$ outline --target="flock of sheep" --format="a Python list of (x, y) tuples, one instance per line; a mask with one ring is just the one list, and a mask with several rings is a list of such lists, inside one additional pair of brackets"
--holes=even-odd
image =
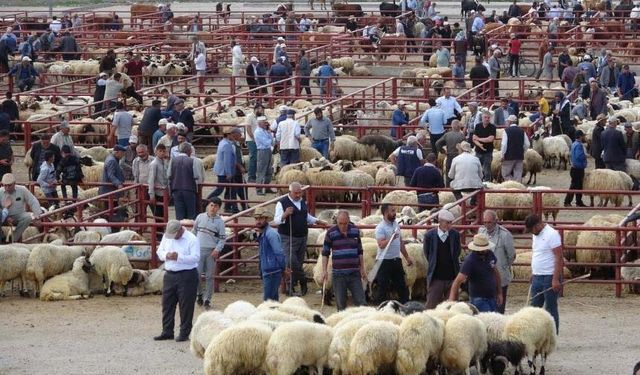
[(311, 309), (304, 300), (298, 297), (291, 297), (282, 302), (267, 301), (257, 306), (245, 301), (234, 301), (222, 311), (207, 311), (198, 317), (190, 336), (192, 354), (204, 360), (204, 374), (211, 375), (260, 374), (281, 375), (294, 374), (300, 367), (306, 367), (312, 372), (322, 374), (324, 369), (331, 369), (333, 374), (346, 374), (361, 375), (392, 372), (403, 375), (469, 373), (469, 367), (475, 367), (480, 373), (502, 374), (508, 368), (514, 368), (523, 374), (524, 366), (535, 373), (536, 357), (541, 356), (540, 373), (544, 374), (546, 357), (554, 351), (556, 344), (556, 330), (554, 321), (550, 314), (541, 308), (526, 307), (511, 315), (503, 315), (496, 313), (479, 313), (472, 305), (462, 302), (444, 302), (433, 310), (425, 310), (423, 304), (412, 302), (402, 305), (396, 301), (387, 301), (377, 308), (369, 307), (353, 307), (324, 317), (321, 312)]

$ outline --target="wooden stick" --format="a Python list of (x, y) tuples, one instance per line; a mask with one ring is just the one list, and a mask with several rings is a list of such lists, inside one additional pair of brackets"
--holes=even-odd
[[(580, 280), (585, 279), (591, 276), (591, 273), (590, 273), (571, 279), (567, 280), (559, 284), (562, 286), (569, 283)], [(543, 290), (532, 297), (527, 299), (527, 304), (529, 304), (532, 300), (541, 295), (553, 289), (553, 287), (549, 287), (549, 288)], [(531, 287), (530, 289), (529, 296), (531, 292)]]
[(325, 300), (326, 284), (326, 278), (323, 282), (322, 289), (322, 298), (320, 312), (322, 312), (324, 307)]

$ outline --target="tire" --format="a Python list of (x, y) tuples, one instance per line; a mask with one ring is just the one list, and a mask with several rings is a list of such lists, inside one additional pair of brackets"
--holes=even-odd
[(533, 77), (535, 76), (537, 69), (536, 70), (536, 65), (533, 61), (524, 59), (520, 62), (519, 66), (519, 70), (520, 76)]

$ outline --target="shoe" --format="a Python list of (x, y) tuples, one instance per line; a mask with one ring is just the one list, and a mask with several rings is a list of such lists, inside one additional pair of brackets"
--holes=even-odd
[(307, 284), (306, 281), (305, 282), (301, 282), (300, 289), (301, 287), (301, 295), (304, 296), (307, 294), (308, 290)]
[(578, 207), (587, 207), (587, 205), (583, 204), (585, 203), (579, 202), (575, 205)]
[(572, 207), (571, 203), (564, 203), (564, 207)]
[(266, 189), (265, 192), (267, 194), (276, 194), (277, 192), (275, 190), (271, 189)]
[(183, 336), (181, 335), (175, 338), (176, 343), (177, 342), (184, 342), (189, 340), (189, 337), (187, 336)]
[(200, 307), (201, 306), (203, 305), (203, 299), (201, 295), (198, 295), (197, 299), (197, 303)]
[(260, 190), (257, 190), (256, 193), (256, 195), (261, 196), (262, 196), (266, 195), (264, 191)]
[(206, 310), (210, 310), (211, 308), (211, 306), (210, 301), (206, 300), (208, 301), (204, 301), (204, 309)]
[(156, 341), (162, 341), (174, 339), (174, 335), (172, 334), (164, 334), (164, 333), (160, 335), (153, 338)]

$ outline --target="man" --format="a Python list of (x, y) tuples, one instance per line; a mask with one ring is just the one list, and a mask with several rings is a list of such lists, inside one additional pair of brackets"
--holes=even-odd
[(127, 147), (129, 143), (129, 138), (131, 137), (133, 124), (133, 116), (125, 110), (124, 105), (121, 101), (116, 104), (116, 111), (113, 116), (111, 132), (110, 136), (109, 136), (112, 141), (116, 140), (116, 143), (124, 147)]
[(271, 300), (275, 302), (279, 300), (278, 292), (285, 269), (286, 259), (278, 231), (270, 227), (269, 222), (273, 215), (263, 207), (258, 207), (254, 213), (257, 229), (260, 233), (257, 240), (259, 249), (259, 264), (261, 277), (263, 284), (263, 301)]
[(467, 105), (469, 109), (469, 114), (465, 123), (461, 125), (461, 130), (466, 134), (466, 138), (470, 144), (472, 143), (472, 139), (476, 124), (479, 124), (481, 121), (481, 114), (478, 109), (478, 102), (469, 102)]
[(171, 122), (166, 124), (166, 132), (157, 142), (157, 144), (163, 144), (169, 151), (173, 147), (178, 145), (177, 137), (178, 129), (177, 125)]
[(506, 121), (509, 116), (508, 100), (506, 97), (500, 99), (500, 106), (494, 110), (494, 115), (493, 122), (496, 127), (501, 127), (506, 125)]
[(575, 128), (572, 123), (571, 112), (571, 104), (569, 99), (561, 92), (556, 92), (555, 97), (555, 107), (553, 111), (552, 126), (552, 136), (563, 134), (566, 134), (572, 141), (575, 137)]
[(604, 160), (603, 162), (602, 158), (603, 148), (602, 139), (602, 135), (604, 131), (604, 125), (607, 120), (606, 116), (603, 114), (597, 115), (595, 127), (592, 132), (592, 141), (590, 149), (590, 155), (594, 158), (595, 164), (595, 169), (601, 169), (605, 168)]
[[(51, 136), (48, 134), (43, 134), (40, 138), (40, 142), (34, 142), (32, 146), (30, 156), (33, 163), (31, 170), (31, 180), (36, 180), (39, 173), (39, 168), (44, 160), (44, 154), (47, 150), (53, 152), (54, 156), (54, 165), (56, 168), (61, 159), (60, 148), (51, 142)], [(0, 150), (2, 149), (0, 146)]]
[[(587, 166), (587, 160), (583, 145), (585, 138), (584, 134), (582, 130), (576, 130), (576, 137), (571, 147), (571, 168), (570, 172), (571, 182), (569, 189), (574, 190), (582, 190), (585, 170)], [(564, 207), (570, 207), (573, 200), (574, 193), (571, 192), (566, 195), (564, 202)], [(576, 193), (576, 206), (581, 207), (587, 206), (582, 202), (582, 193)]]
[(484, 15), (480, 12), (478, 12), (473, 20), (472, 26), (471, 29), (472, 35), (475, 35), (479, 33), (483, 30), (485, 26), (484, 19)]
[(449, 297), (449, 301), (457, 301), (458, 291), (462, 283), (468, 282), (470, 302), (477, 308), (479, 312), (496, 312), (498, 308), (502, 303), (501, 277), (497, 267), (497, 259), (492, 251), (494, 244), (489, 241), (486, 235), (482, 234), (476, 234), (468, 247), (471, 252), (466, 256), (458, 274), (453, 283)]
[(166, 101), (166, 105), (165, 109), (163, 113), (163, 117), (171, 117), (175, 102), (179, 100), (180, 98), (174, 94), (173, 94), (166, 88), (161, 89), (161, 94)]
[(450, 53), (448, 49), (442, 45), (442, 42), (436, 42), (436, 45), (437, 49), (435, 53), (436, 57), (436, 67), (441, 68), (448, 68), (450, 65)]
[(475, 148), (476, 154), (482, 166), (483, 176), (483, 181), (491, 181), (491, 166), (493, 155), (493, 148), (494, 150), (493, 142), (496, 136), (496, 127), (490, 123), (491, 116), (489, 112), (485, 111), (482, 115), (482, 120), (481, 124), (477, 125), (474, 130), (473, 141)]
[(275, 64), (271, 68), (269, 72), (270, 83), (273, 84), (273, 95), (281, 95), (285, 94), (285, 90), (290, 83), (285, 81), (290, 77), (290, 75), (287, 68), (284, 64), (286, 60), (286, 56), (281, 56)]
[[(553, 62), (553, 56), (554, 46), (550, 44), (547, 50), (543, 57), (542, 62), (540, 79), (553, 80), (553, 69), (555, 65)], [(545, 85), (549, 87), (549, 82), (546, 82)]]
[(302, 198), (302, 188), (301, 184), (297, 182), (292, 182), (289, 187), (289, 194), (277, 202), (275, 209), (274, 223), (278, 225), (278, 232), (282, 240), (282, 250), (284, 248), (287, 267), (291, 270), (291, 276), (290, 280), (285, 280), (287, 295), (293, 295), (295, 286), (299, 282), (302, 295), (306, 295), (308, 289), (303, 267), (306, 252), (308, 229), (308, 225), (326, 225), (326, 223), (317, 219), (308, 213), (308, 209), (306, 203)]
[[(33, 194), (25, 187), (20, 185), (16, 185), (16, 181), (14, 175), (10, 173), (6, 173), (2, 177), (1, 181), (2, 185), (0, 189), (0, 202), (2, 202), (4, 208), (8, 209), (7, 216), (2, 225), (16, 226), (12, 236), (15, 243), (22, 241), (22, 235), (25, 230), (32, 222), (32, 214), (36, 221), (42, 213), (41, 206)], [(26, 213), (26, 204), (31, 210), (32, 213)]]
[(65, 31), (61, 40), (58, 48), (57, 48), (60, 52), (64, 61), (74, 60), (79, 59), (81, 55), (80, 53), (81, 51), (75, 38), (69, 31)]
[(436, 100), (436, 104), (443, 110), (445, 114), (446, 124), (448, 125), (462, 113), (462, 109), (460, 105), (455, 97), (451, 96), (451, 88), (445, 87), (443, 90), (443, 95)]
[[(247, 189), (241, 185), (245, 184), (244, 175), (246, 172), (246, 166), (244, 162), (240, 141), (242, 140), (242, 134), (238, 134), (233, 141), (233, 146), (235, 149), (235, 168), (233, 177), (231, 182), (239, 185), (232, 187), (233, 191), (231, 193), (232, 200), (238, 198), (242, 211), (248, 210), (248, 205), (246, 201), (248, 198), (248, 189)], [(238, 212), (237, 205), (234, 203), (230, 211), (234, 214)]]
[(519, 77), (519, 66), (521, 45), (521, 41), (517, 37), (515, 33), (510, 33), (510, 39), (508, 43), (509, 66), (510, 66), (509, 70), (511, 77)]
[[(146, 144), (140, 144), (135, 147), (137, 157), (132, 161), (132, 168), (133, 182), (143, 184), (148, 184), (149, 178), (150, 173), (152, 165), (151, 164), (155, 158), (149, 155), (148, 148)], [(146, 200), (149, 200), (149, 196), (147, 193)]]
[(62, 28), (62, 24), (60, 20), (57, 19), (57, 16), (53, 16), (52, 18), (52, 22), (50, 23), (49, 28), (52, 32), (56, 33), (56, 34), (60, 32)]
[(568, 92), (571, 92), (575, 88), (573, 84), (579, 72), (578, 68), (575, 67), (573, 62), (570, 58), (567, 62), (567, 66), (563, 70), (561, 77), (560, 75), (561, 82)]
[(594, 78), (589, 78), (590, 92), (590, 115), (593, 120), (600, 114), (607, 114), (607, 97), (605, 92), (600, 88), (596, 79)]
[[(287, 112), (287, 119), (278, 123), (275, 139), (279, 143), (281, 162), (281, 166), (297, 163), (300, 159), (300, 149), (301, 127), (299, 123), (294, 118), (296, 111), (290, 108)], [(276, 217), (278, 216), (276, 212)]]
[(629, 68), (629, 65), (625, 64), (623, 67), (622, 71), (619, 75), (617, 81), (617, 88), (618, 96), (625, 100), (633, 101), (633, 99), (637, 94), (635, 79), (635, 73), (632, 73)]
[(148, 183), (148, 193), (150, 201), (150, 205), (152, 205), (154, 214), (157, 220), (163, 221), (164, 213), (163, 209), (164, 195), (167, 190), (169, 184), (168, 177), (168, 166), (169, 164), (166, 147), (160, 143), (155, 149), (155, 158), (151, 161), (147, 183)]
[(607, 123), (607, 127), (601, 135), (602, 159), (604, 161), (606, 168), (613, 170), (625, 172), (626, 170), (625, 160), (626, 156), (626, 146), (622, 132), (617, 130), (618, 120), (614, 117), (610, 117)]
[[(271, 183), (272, 173), (272, 149), (274, 145), (274, 139), (273, 135), (269, 130), (269, 126), (268, 119), (264, 116), (257, 117), (258, 127), (253, 135), (256, 143), (257, 152), (256, 183), (263, 185), (267, 185)], [(276, 191), (259, 187), (255, 190), (257, 195), (274, 194)]]
[(413, 136), (409, 136), (407, 139), (407, 144), (398, 148), (397, 153), (392, 153), (394, 159), (397, 167), (396, 176), (403, 176), (405, 186), (410, 186), (410, 182), (415, 171), (418, 168), (423, 164), (423, 156), (421, 151), (418, 147), (417, 141), (417, 137)]
[(508, 286), (512, 279), (511, 266), (515, 260), (516, 254), (512, 234), (503, 226), (497, 223), (498, 218), (496, 212), (492, 210), (485, 210), (482, 217), (483, 224), (479, 229), (478, 233), (486, 236), (490, 242), (494, 244), (493, 253), (497, 260), (496, 267), (500, 275), (500, 280), (498, 284), (501, 288), (502, 300), (502, 304), (498, 303), (497, 312), (504, 314), (506, 305)]
[(322, 109), (319, 107), (315, 107), (314, 112), (315, 118), (310, 119), (305, 126), (304, 131), (305, 135), (312, 140), (312, 147), (321, 153), (324, 158), (329, 159), (329, 146), (335, 142), (336, 137), (333, 125), (329, 119), (324, 117)]
[(225, 245), (226, 234), (224, 220), (217, 214), (222, 205), (221, 200), (217, 197), (210, 199), (206, 208), (206, 212), (199, 214), (194, 221), (192, 232), (198, 239), (200, 246), (200, 259), (198, 263), (198, 275), (205, 274), (205, 281), (200, 280), (198, 289), (197, 304), (207, 310), (211, 309), (211, 304), (214, 286), (214, 279), (215, 263), (221, 254)]
[(138, 129), (138, 134), (141, 144), (150, 145), (152, 146), (152, 137), (159, 127), (158, 122), (162, 120), (161, 107), (161, 100), (153, 100), (151, 106), (146, 108), (144, 112), (143, 116)]
[[(471, 68), (470, 72), (469, 77), (472, 81), (472, 86), (476, 87), (485, 82), (490, 76), (488, 69), (483, 65), (482, 57), (476, 57), (475, 61), (475, 65)], [(478, 94), (484, 94), (485, 89), (481, 87), (478, 90)]]
[[(259, 64), (259, 59), (255, 56), (250, 57), (250, 64), (248, 64), (245, 71), (246, 79), (247, 84), (250, 90), (252, 90), (261, 85), (266, 84), (266, 80), (263, 84), (259, 81), (262, 79), (263, 81), (266, 74), (263, 66)], [(261, 79), (259, 76), (263, 76)]]
[(493, 51), (492, 55), (488, 60), (489, 71), (492, 81), (490, 86), (494, 97), (500, 96), (498, 91), (499, 85), (499, 80), (501, 77), (501, 70), (500, 59), (502, 55), (501, 49), (497, 48)]
[(437, 105), (431, 98), (430, 103), (430, 108), (426, 110), (420, 120), (420, 126), (424, 126), (424, 124), (428, 124), (428, 128), (431, 147), (431, 152), (436, 154), (439, 152), (436, 145), (439, 139), (445, 135), (445, 126), (446, 120), (445, 113), (439, 105)]
[(122, 188), (125, 180), (123, 171), (120, 165), (120, 161), (124, 156), (125, 151), (126, 153), (126, 148), (120, 145), (116, 145), (113, 149), (113, 153), (106, 157), (104, 164), (101, 182), (105, 184), (99, 186), (99, 194), (102, 195)]
[(552, 227), (548, 224), (544, 223), (539, 215), (535, 214), (530, 214), (525, 219), (525, 226), (527, 231), (532, 233), (532, 254), (531, 267), (532, 273), (530, 290), (531, 300), (531, 305), (537, 307), (544, 307), (553, 316), (556, 327), (556, 332), (559, 332), (559, 316), (557, 300), (562, 288), (562, 275), (564, 264), (562, 249), (562, 242), (560, 234)]
[(73, 155), (79, 155), (78, 151), (75, 149), (72, 137), (70, 135), (70, 129), (67, 121), (64, 119), (58, 127), (59, 131), (54, 134), (51, 138), (51, 143), (58, 147), (60, 150), (64, 145), (68, 145), (70, 148)]
[(39, 76), (39, 73), (35, 69), (31, 63), (31, 58), (25, 55), (21, 60), (21, 64), (15, 64), (11, 69), (8, 74), (16, 77), (17, 86), (22, 92), (31, 90), (35, 82), (35, 77)]
[[(433, 189), (444, 188), (444, 182), (441, 171), (434, 165), (437, 159), (435, 153), (429, 153), (426, 158), (426, 163), (422, 166), (416, 168), (410, 182), (406, 186), (414, 187), (422, 189)], [(425, 205), (435, 205), (439, 203), (437, 191), (431, 192), (427, 192), (417, 191), (418, 199), (418, 203)], [(421, 207), (421, 211), (425, 208)]]
[(460, 245), (460, 235), (458, 231), (451, 228), (451, 224), (454, 220), (453, 214), (445, 209), (438, 212), (438, 227), (430, 230), (425, 234), (423, 245), (423, 251), (428, 262), (427, 281), (427, 294), (426, 309), (432, 309), (447, 298), (453, 281), (459, 269)]
[(195, 219), (196, 215), (196, 204), (197, 182), (201, 179), (199, 167), (192, 157), (190, 157), (192, 149), (190, 145), (185, 142), (180, 147), (180, 153), (169, 161), (168, 174), (172, 195), (174, 202), (176, 215), (176, 219), (180, 220), (185, 219)]
[(241, 74), (240, 73), (243, 67), (245, 58), (242, 52), (241, 46), (238, 41), (233, 40), (231, 41), (232, 53), (232, 75), (235, 79), (235, 86), (236, 90), (241, 87), (240, 78)]
[(620, 71), (616, 64), (614, 59), (610, 58), (607, 62), (607, 65), (602, 68), (600, 73), (599, 82), (601, 87), (608, 90), (610, 94), (615, 94), (617, 91), (617, 85), (619, 77)]
[(464, 141), (459, 144), (459, 150), (460, 154), (454, 158), (448, 171), (448, 176), (451, 182), (450, 183), (455, 198), (459, 201), (462, 197), (462, 192), (468, 192), (477, 190), (482, 188), (483, 184), (483, 173), (481, 164), (479, 159), (471, 154), (471, 147), (469, 143)]
[(363, 256), (363, 251), (359, 228), (350, 222), (348, 210), (339, 210), (336, 218), (337, 224), (327, 230), (322, 251), (322, 276), (323, 284), (328, 278), (328, 267), (329, 257), (332, 256), (332, 277), (333, 291), (336, 298), (336, 307), (339, 312), (347, 308), (347, 291), (350, 291), (354, 306), (361, 306), (366, 305), (365, 294), (362, 281), (367, 278)]
[(299, 92), (296, 92), (296, 95), (301, 95), (303, 89), (308, 97), (311, 98), (310, 78), (312, 70), (311, 65), (304, 49), (301, 49), (299, 53), (299, 58), (297, 67), (298, 69), (298, 76), (300, 76), (300, 85)]
[(120, 81), (122, 77), (121, 73), (116, 73), (106, 81), (104, 99), (103, 110), (109, 110), (116, 107), (116, 102), (120, 94), (124, 89), (124, 83)]
[(523, 129), (518, 126), (518, 118), (514, 115), (509, 115), (507, 123), (507, 127), (505, 128), (502, 136), (500, 152), (502, 156), (502, 161), (501, 172), (502, 176), (505, 181), (510, 180), (521, 182), (523, 169), (524, 155), (530, 146), (530, 142)]
[(6, 130), (0, 130), (0, 180), (3, 175), (12, 172), (12, 166), (14, 162), (14, 157), (12, 148), (10, 143), (9, 136), (9, 132)]
[(454, 78), (454, 82), (456, 86), (456, 88), (464, 88), (466, 87), (465, 80), (465, 69), (464, 67), (462, 58), (456, 56), (455, 59), (455, 63), (453, 67), (452, 68), (452, 77)]
[(180, 332), (175, 341), (180, 342), (187, 341), (191, 332), (193, 315), (199, 279), (197, 268), (200, 258), (200, 246), (198, 238), (190, 232), (183, 228), (179, 220), (171, 220), (167, 223), (167, 227), (157, 252), (158, 258), (163, 261), (166, 272), (163, 280), (162, 301), (162, 333), (153, 339), (157, 341), (174, 339), (175, 309), (178, 304), (180, 313)]
[(140, 59), (140, 55), (137, 53), (132, 55), (132, 59), (128, 61), (125, 65), (124, 70), (125, 68), (125, 73), (133, 79), (135, 89), (140, 90), (142, 83), (142, 74), (145, 63)]
[(404, 256), (408, 267), (413, 266), (413, 260), (406, 250), (402, 238), (399, 225), (396, 221), (396, 208), (389, 204), (383, 203), (380, 207), (383, 219), (375, 228), (375, 237), (378, 248), (376, 257), (376, 261), (382, 261), (375, 278), (378, 288), (374, 301), (378, 303), (389, 299), (389, 293), (390, 289), (394, 289), (398, 296), (398, 301), (403, 304), (407, 302), (409, 297), (409, 293), (404, 276), (405, 273), (400, 255)]
[(264, 109), (263, 104), (259, 103), (255, 105), (253, 113), (247, 116), (247, 119), (245, 125), (245, 139), (249, 153), (248, 174), (248, 183), (256, 183), (257, 154), (257, 150), (255, 138), (255, 133), (258, 128), (258, 118), (264, 116)]
[[(234, 144), (236, 138), (240, 138), (242, 132), (240, 128), (227, 127), (223, 131), (224, 138), (219, 143), (216, 155), (216, 160), (214, 164), (213, 171), (218, 179), (218, 184), (226, 184), (233, 183), (233, 179), (236, 169), (236, 150)], [(233, 187), (219, 186), (208, 195), (207, 199), (219, 196), (224, 190), (224, 198), (226, 202), (225, 211), (230, 212), (237, 211), (237, 205), (229, 201), (235, 198)]]
[(54, 154), (50, 151), (46, 151), (44, 154), (44, 161), (40, 167), (40, 173), (36, 181), (47, 199), (48, 207), (52, 207), (58, 204), (58, 197), (56, 187), (56, 182), (57, 182), (54, 164)]
[(399, 100), (397, 104), (397, 108), (393, 112), (391, 121), (392, 125), (391, 132), (391, 137), (395, 139), (396, 138), (402, 138), (403, 132), (398, 133), (397, 128), (401, 126), (408, 125), (409, 120), (409, 116), (406, 110), (406, 104), (403, 100)]
[(279, 60), (281, 49), (282, 51), (282, 45), (286, 43), (284, 37), (278, 37), (277, 40), (275, 47), (274, 45), (274, 50), (272, 60), (272, 64), (274, 64)]
[(137, 156), (136, 148), (138, 144), (138, 140), (137, 136), (133, 135), (129, 137), (129, 138), (125, 153), (123, 157), (120, 161), (120, 165), (123, 171), (124, 176), (126, 182), (131, 182), (134, 180), (133, 169), (133, 162)]
[[(446, 153), (447, 160), (446, 162), (445, 171), (449, 171), (453, 160), (458, 154), (458, 146), (465, 138), (461, 128), (460, 122), (457, 120), (453, 120), (451, 126), (451, 131), (444, 134), (445, 135), (438, 140), (435, 145), (437, 152)], [(450, 181), (448, 177), (446, 180), (446, 185), (449, 186)], [(471, 117), (475, 117), (472, 113)]]
[[(205, 44), (201, 41), (199, 39), (198, 35), (193, 35), (191, 38), (192, 43), (190, 48), (190, 52), (188, 56), (187, 55), (187, 60), (192, 60), (196, 57), (198, 52), (199, 53), (205, 55), (206, 53), (206, 48)], [(233, 43), (232, 46), (233, 48)]]
[(19, 108), (16, 102), (12, 98), (12, 91), (7, 91), (5, 95), (6, 99), (2, 103), (2, 110), (8, 115), (11, 122), (11, 131), (15, 130), (15, 121), (19, 120)]
[(195, 123), (194, 119), (193, 114), (190, 109), (185, 108), (185, 101), (182, 99), (180, 99), (175, 102), (174, 107), (172, 118), (175, 123), (181, 123), (185, 125), (186, 129), (186, 135), (188, 140), (191, 141), (192, 140)]
[(311, 22), (307, 17), (307, 15), (303, 13), (298, 24), (298, 30), (303, 33), (309, 31), (311, 27)]
[(320, 89), (320, 95), (323, 103), (325, 99), (325, 96), (330, 95), (331, 98), (335, 98), (336, 94), (335, 86), (333, 84), (333, 78), (337, 75), (327, 60), (322, 60), (318, 72), (318, 78), (317, 83)]
[(640, 155), (640, 125), (634, 125), (628, 122), (627, 121), (624, 125), (625, 131), (623, 135), (626, 146), (626, 159), (637, 159)]

